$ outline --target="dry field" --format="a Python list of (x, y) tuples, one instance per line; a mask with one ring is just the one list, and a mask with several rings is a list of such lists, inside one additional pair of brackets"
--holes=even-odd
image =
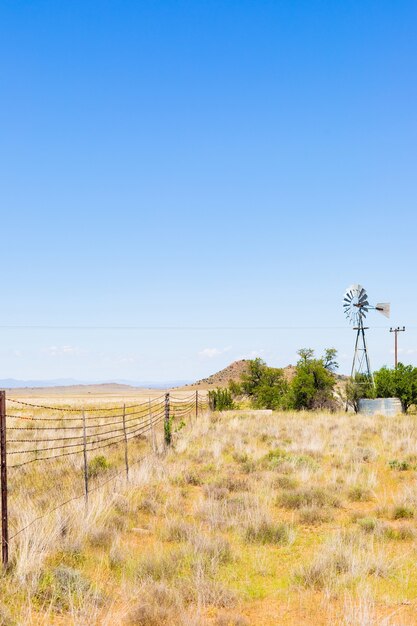
[(2, 577), (1, 624), (16, 624), (176, 626), (324, 625), (403, 626), (417, 624), (417, 493), (416, 489), (417, 447), (416, 417), (403, 415), (396, 418), (368, 417), (348, 414), (264, 413), (246, 412), (203, 415), (177, 432), (172, 449), (164, 454), (159, 433), (159, 451), (132, 469), (129, 485), (121, 478), (92, 493), (87, 512), (82, 498), (38, 521), (11, 545), (11, 568)]

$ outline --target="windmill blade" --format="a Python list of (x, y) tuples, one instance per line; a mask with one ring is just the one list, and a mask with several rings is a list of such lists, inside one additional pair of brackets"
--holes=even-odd
[(388, 318), (390, 317), (390, 303), (377, 303), (375, 309), (378, 311), (383, 315)]
[(352, 284), (347, 289), (344, 295), (343, 302), (342, 303), (345, 315), (349, 322), (353, 324), (358, 324), (365, 314), (369, 305), (367, 294), (365, 289), (359, 284)]

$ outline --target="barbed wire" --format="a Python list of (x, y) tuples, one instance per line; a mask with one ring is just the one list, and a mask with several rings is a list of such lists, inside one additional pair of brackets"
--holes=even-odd
[[(8, 397), (7, 400), (9, 402), (34, 408), (41, 408), (47, 410), (70, 412), (78, 412), (82, 411), (87, 412), (94, 411), (98, 412), (116, 410), (122, 408), (124, 408), (119, 405), (115, 407), (99, 407), (101, 408), (93, 407), (72, 407), (52, 406), (30, 403), (20, 400), (13, 398)], [(149, 402), (148, 400), (143, 402), (132, 405), (126, 405), (125, 408), (135, 408), (146, 404)], [(152, 399), (152, 400), (164, 398), (165, 394)]]
[[(124, 474), (128, 476), (129, 470), (151, 454), (143, 454), (149, 445), (159, 450), (158, 438), (163, 436), (162, 423), (167, 419), (174, 423), (197, 415), (207, 407), (207, 397), (192, 393), (182, 396), (164, 394), (136, 404), (100, 407), (66, 406), (52, 406), (11, 399), (7, 399), (15, 404), (18, 412), (10, 405), (6, 415), (7, 457), (14, 462), (8, 464), (9, 476), (10, 525), (13, 530), (10, 541), (22, 533), (37, 521), (72, 502), (83, 498)], [(104, 472), (114, 466), (109, 477), (99, 482), (94, 470), (96, 463), (104, 463)], [(28, 513), (28, 501), (33, 509), (34, 517), (26, 524)], [(59, 502), (55, 507), (47, 508), (52, 498)], [(134, 459), (139, 453), (140, 459)]]

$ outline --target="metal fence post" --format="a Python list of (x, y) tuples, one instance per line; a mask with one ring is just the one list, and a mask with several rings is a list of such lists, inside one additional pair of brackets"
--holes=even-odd
[(83, 410), (82, 414), (83, 426), (83, 446), (84, 468), (84, 473), (85, 493), (85, 497), (86, 507), (88, 507), (88, 470), (87, 455), (87, 451), (86, 422), (85, 413)]
[(166, 446), (170, 446), (172, 438), (171, 430), (170, 413), (170, 404), (169, 393), (165, 393), (165, 403), (164, 426), (164, 430), (165, 442)]
[(126, 477), (128, 481), (129, 479), (129, 471), (128, 450), (128, 442), (126, 428), (126, 406), (124, 402), (123, 407), (123, 430), (124, 434), (125, 450), (125, 459)]
[(196, 390), (195, 399), (195, 417), (198, 418), (198, 404), (199, 400), (198, 395), (198, 390)]
[(0, 438), (1, 460), (1, 504), (2, 526), (2, 562), (4, 567), (6, 567), (8, 563), (8, 500), (7, 477), (7, 461), (6, 438), (6, 393), (3, 389), (0, 393)]

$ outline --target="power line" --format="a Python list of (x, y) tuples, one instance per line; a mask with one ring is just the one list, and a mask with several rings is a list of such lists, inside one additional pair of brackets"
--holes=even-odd
[[(347, 330), (348, 326), (300, 326), (290, 325), (284, 326), (228, 326), (139, 326), (93, 325), (0, 325), (0, 330), (114, 330), (133, 331), (137, 330), (154, 331), (186, 331), (227, 330), (231, 331), (238, 330), (340, 330)], [(388, 329), (390, 326), (371, 326), (372, 329)], [(417, 328), (417, 326), (408, 326), (408, 328)]]

